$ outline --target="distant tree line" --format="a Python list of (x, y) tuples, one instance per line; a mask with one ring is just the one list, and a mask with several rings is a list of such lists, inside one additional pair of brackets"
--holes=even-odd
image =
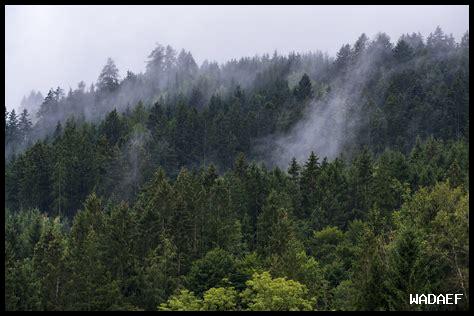
[[(351, 107), (357, 114), (362, 113), (355, 132), (356, 145), (346, 144), (348, 152), (363, 143), (380, 153), (387, 145), (408, 152), (413, 145), (417, 135), (424, 139), (429, 136), (444, 139), (468, 137), (469, 128), (468, 113), (469, 91), (469, 33), (465, 34), (458, 44), (452, 36), (446, 35), (439, 27), (424, 40), (420, 34), (402, 35), (394, 45), (386, 34), (380, 33), (371, 41), (363, 33), (353, 45), (343, 45), (334, 59), (320, 52), (303, 54), (291, 53), (286, 57), (276, 54), (242, 58), (219, 65), (214, 62), (205, 61), (198, 67), (190, 52), (182, 50), (179, 54), (171, 47), (158, 45), (148, 57), (146, 71), (136, 75), (129, 70), (121, 80), (115, 63), (109, 58), (95, 83), (87, 90), (84, 82), (79, 83), (78, 88), (67, 93), (60, 87), (50, 90), (37, 111), (30, 113), (30, 119), (35, 123), (28, 135), (32, 142), (53, 134), (58, 122), (64, 125), (67, 119), (73, 117), (79, 122), (87, 121), (99, 124), (115, 108), (120, 114), (130, 111), (141, 101), (148, 112), (157, 101), (161, 106), (175, 108), (180, 104), (187, 108), (195, 108), (197, 112), (207, 111), (216, 116), (221, 111), (225, 119), (238, 110), (247, 124), (262, 126), (262, 130), (256, 131), (250, 126), (250, 136), (231, 131), (237, 142), (248, 142), (247, 138), (253, 139), (272, 133), (287, 131), (300, 119), (309, 103), (322, 100), (342, 84), (361, 79), (353, 78), (355, 73), (364, 73), (364, 84), (356, 86)], [(18, 145), (6, 150), (7, 159), (27, 147)], [(39, 95), (33, 94), (28, 99), (36, 99)], [(7, 143), (12, 142), (11, 138), (7, 137)], [(237, 96), (238, 100), (232, 100), (232, 96)], [(7, 121), (10, 113), (5, 112)]]

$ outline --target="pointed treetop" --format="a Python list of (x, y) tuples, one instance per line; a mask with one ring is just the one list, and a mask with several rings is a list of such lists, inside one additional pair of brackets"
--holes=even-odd
[(297, 161), (295, 157), (293, 157), (290, 163), (290, 165), (288, 169), (288, 173), (291, 177), (293, 179), (297, 179), (299, 176), (301, 167), (300, 166)]
[(247, 162), (244, 153), (240, 152), (237, 157), (234, 164), (234, 171), (239, 177), (243, 177), (245, 174), (248, 167), (248, 163)]
[(313, 152), (315, 151), (311, 151), (310, 155), (307, 162), (305, 164), (305, 169), (310, 170), (317, 170), (319, 167), (319, 157)]

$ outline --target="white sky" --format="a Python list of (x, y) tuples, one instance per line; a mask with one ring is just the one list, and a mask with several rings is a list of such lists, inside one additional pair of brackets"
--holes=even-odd
[(285, 54), (291, 51), (302, 52), (319, 49), (333, 56), (344, 43), (352, 44), (363, 31), (370, 37), (380, 31), (388, 34), (394, 43), (402, 33), (419, 32), (426, 37), (439, 24), (446, 33), (452, 33), (458, 42), (465, 31), (469, 29), (469, 6), (390, 6), (386, 5), (376, 6), (187, 6), (18, 6), (8, 5), (5, 10), (5, 101), (7, 108), (18, 107), (22, 97), (34, 89), (46, 94), (48, 89), (59, 85), (67, 91), (69, 87), (76, 88), (79, 81), (84, 80), (87, 86), (96, 81), (99, 73), (109, 56), (114, 59), (122, 76), (128, 70), (138, 73), (144, 71), (146, 58), (157, 42), (164, 45), (169, 44), (177, 50), (183, 48), (191, 51), (199, 65), (206, 59), (221, 62), (234, 58), (277, 51)]

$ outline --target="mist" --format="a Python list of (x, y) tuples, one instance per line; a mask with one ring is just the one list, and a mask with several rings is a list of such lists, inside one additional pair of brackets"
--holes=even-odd
[[(289, 132), (270, 135), (256, 141), (257, 152), (263, 153), (264, 160), (281, 168), (286, 168), (293, 157), (300, 163), (304, 163), (311, 152), (315, 153), (320, 157), (334, 159), (342, 154), (348, 156), (360, 149), (352, 144), (357, 140), (370, 146), (370, 134), (366, 135), (364, 131), (373, 117), (381, 108), (375, 104), (385, 103), (390, 79), (399, 74), (422, 67), (427, 62), (434, 62), (429, 58), (422, 55), (402, 64), (397, 63), (395, 67), (387, 67), (387, 62), (383, 66), (381, 61), (387, 58), (395, 48), (397, 41), (393, 41), (384, 33), (379, 33), (373, 39), (367, 38), (363, 34), (352, 46), (346, 45), (349, 54), (355, 55), (349, 59), (343, 70), (330, 81), (322, 96), (314, 97), (305, 111), (302, 119), (293, 126)], [(417, 41), (422, 41), (422, 37), (416, 34), (402, 36), (399, 40), (404, 40), (415, 52), (418, 48)], [(445, 52), (440, 50), (434, 57), (436, 63), (442, 63), (453, 57), (453, 51)], [(341, 52), (345, 49), (344, 45), (340, 50), (341, 57), (335, 60), (335, 71), (338, 67), (337, 64), (343, 60)], [(429, 77), (424, 80), (427, 85), (436, 85)], [(387, 124), (384, 117), (381, 124)], [(413, 126), (406, 126), (407, 130)], [(377, 81), (377, 86), (372, 85)]]
[[(412, 59), (409, 66), (399, 62), (393, 70), (389, 65), (398, 39), (403, 39), (415, 52), (428, 41), (437, 26), (444, 27), (440, 39), (452, 48), (459, 44), (467, 33), (467, 23), (460, 23), (467, 15), (467, 6), (427, 7), (390, 7), (390, 16), (383, 23), (384, 33), (374, 32), (382, 28), (375, 23), (388, 12), (386, 7), (350, 7), (312, 6), (303, 11), (298, 7), (288, 7), (283, 19), (282, 6), (261, 7), (243, 6), (233, 7), (186, 7), (172, 6), (143, 8), (135, 6), (86, 8), (82, 7), (34, 7), (8, 6), (6, 26), (16, 26), (15, 31), (7, 28), (6, 51), (6, 100), (13, 98), (15, 90), (32, 80), (39, 82), (21, 97), (17, 110), (27, 109), (34, 125), (23, 143), (14, 147), (18, 153), (36, 140), (51, 136), (60, 122), (64, 125), (67, 118), (98, 123), (114, 109), (122, 113), (130, 113), (140, 101), (147, 110), (157, 102), (167, 106), (183, 102), (201, 110), (207, 106), (213, 96), (231, 98), (239, 88), (251, 95), (260, 92), (276, 73), (286, 81), (289, 89), (294, 89), (304, 73), (308, 74), (313, 84), (314, 97), (304, 109), (303, 115), (279, 131), (265, 131), (263, 136), (252, 140), (254, 156), (266, 162), (284, 168), (293, 157), (302, 162), (312, 150), (322, 157), (334, 158), (343, 152), (351, 153), (351, 140), (369, 138), (365, 141), (370, 145), (370, 135), (361, 135), (375, 109), (370, 103), (382, 104), (385, 90), (384, 79), (418, 63)], [(33, 38), (36, 45), (46, 31), (50, 37), (54, 24), (66, 27), (45, 47), (36, 46), (37, 59), (25, 58), (25, 47), (17, 47), (19, 39)], [(421, 9), (424, 14), (438, 14), (435, 26), (425, 31), (426, 25), (410, 18)], [(81, 17), (91, 18), (107, 11), (102, 20), (105, 26), (98, 28), (94, 37), (89, 33), (94, 23), (85, 25), (76, 20)], [(29, 65), (29, 72), (20, 77), (22, 70), (11, 73), (12, 65), (22, 58), (22, 64)], [(145, 137), (130, 143), (132, 166), (136, 166), (135, 147), (146, 143)], [(340, 66), (343, 54), (351, 55), (350, 65)], [(20, 17), (29, 17), (30, 23), (22, 27), (17, 23)], [(322, 18), (316, 21), (308, 16), (308, 11)], [(128, 22), (120, 24), (120, 33), (113, 32), (122, 19)], [(351, 32), (335, 33), (350, 25)], [(402, 32), (405, 28), (409, 31), (393, 38), (390, 34)], [(168, 27), (179, 21), (183, 22), (176, 29)], [(446, 58), (442, 50), (437, 50), (438, 58)], [(382, 83), (375, 89), (369, 85), (375, 81)], [(364, 16), (364, 22), (354, 17), (358, 13)], [(134, 20), (138, 15), (144, 18), (132, 23), (126, 19)], [(155, 18), (166, 14), (166, 18), (155, 22)], [(77, 34), (75, 42), (70, 44), (72, 34)], [(276, 23), (279, 15), (286, 23)], [(363, 30), (356, 36), (352, 33), (359, 28)], [(39, 70), (46, 65), (50, 66), (48, 71)], [(256, 27), (256, 32), (250, 33), (250, 26)], [(381, 67), (380, 60), (390, 61)], [(96, 60), (101, 64), (92, 70)], [(276, 14), (270, 18), (263, 12)], [(43, 31), (40, 36), (34, 26)], [(326, 26), (324, 32), (316, 26)], [(216, 22), (223, 27), (216, 30)], [(68, 71), (73, 64), (76, 71)], [(229, 21), (223, 20), (231, 13)], [(330, 21), (323, 13), (331, 15)], [(8, 55), (17, 50), (16, 56)], [(188, 17), (188, 23), (180, 20)], [(191, 25), (199, 26), (191, 31)], [(404, 24), (399, 21), (403, 14)], [(51, 85), (42, 92), (46, 84)], [(83, 60), (75, 59), (80, 55)], [(74, 85), (71, 80), (76, 76)]]
[(272, 54), (275, 50), (284, 55), (292, 51), (303, 52), (319, 50), (334, 56), (342, 43), (354, 42), (363, 31), (370, 37), (383, 30), (392, 38), (398, 38), (401, 34), (417, 31), (426, 36), (438, 25), (459, 40), (468, 25), (468, 6), (90, 6), (20, 6), (8, 5), (5, 10), (6, 82), (5, 104), (8, 109), (14, 108), (19, 109), (22, 98), (34, 90), (46, 95), (50, 88), (60, 86), (65, 90), (76, 87), (81, 80), (88, 86), (97, 80), (100, 70), (108, 57), (112, 57), (119, 67), (121, 78), (125, 77), (127, 69), (139, 74), (145, 70), (146, 53), (151, 52), (157, 42), (169, 44), (179, 50), (184, 48), (192, 52), (199, 66), (206, 60), (222, 63), (245, 56)]
[[(469, 47), (468, 6), (6, 6), (5, 185), (5, 310), (97, 310), (166, 311), (181, 310), (218, 311), (289, 310), (293, 311), (354, 310), (469, 310), (469, 275)], [(430, 290), (466, 297), (450, 306), (408, 305), (407, 296)]]
[[(370, 38), (361, 37), (352, 49), (356, 49), (356, 45), (360, 43), (360, 52), (341, 74), (337, 76), (329, 83), (329, 87), (322, 97), (312, 100), (305, 112), (302, 119), (293, 127), (289, 133), (282, 135), (273, 135), (260, 141), (270, 148), (270, 156), (266, 158), (282, 168), (286, 167), (291, 159), (295, 158), (300, 162), (304, 162), (312, 150), (320, 157), (326, 157), (330, 159), (336, 158), (343, 150), (357, 135), (357, 130), (365, 124), (364, 117), (369, 115), (368, 110), (363, 108), (368, 99), (364, 92), (368, 84), (376, 75), (389, 76), (395, 70), (380, 69), (378, 64), (386, 51), (392, 49), (393, 45), (384, 34), (378, 34), (374, 40), (369, 42)], [(379, 89), (378, 94), (383, 95), (384, 91)], [(400, 67), (397, 71), (402, 71)]]

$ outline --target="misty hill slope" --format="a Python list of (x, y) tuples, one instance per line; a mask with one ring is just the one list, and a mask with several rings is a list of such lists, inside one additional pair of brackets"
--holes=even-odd
[[(171, 48), (158, 46), (150, 55), (146, 73), (136, 75), (130, 72), (120, 81), (116, 65), (109, 59), (96, 84), (86, 91), (84, 84), (64, 95), (61, 89), (51, 90), (40, 105), (37, 122), (32, 125), (27, 111), (6, 113), (5, 202), (5, 296), (6, 310), (395, 310), (469, 309), (469, 42), (468, 32), (459, 44), (438, 29), (424, 41), (418, 34), (406, 35), (393, 44), (384, 33), (371, 40), (363, 35), (352, 45), (343, 45), (335, 59), (319, 53), (264, 56), (231, 61), (223, 65), (207, 62), (198, 68), (189, 52), (183, 51), (177, 56)], [(462, 293), (464, 298), (459, 305), (408, 305), (409, 293)]]
[[(321, 157), (335, 158), (341, 154), (348, 158), (365, 145), (377, 155), (389, 148), (409, 153), (417, 137), (424, 139), (431, 136), (439, 140), (469, 140), (469, 50), (468, 32), (458, 44), (438, 28), (426, 41), (416, 34), (402, 36), (394, 46), (383, 32), (371, 41), (364, 34), (351, 46), (343, 44), (334, 61), (320, 53), (264, 56), (231, 61), (221, 66), (206, 62), (199, 68), (188, 51), (181, 51), (178, 57), (172, 48), (159, 46), (150, 53), (146, 73), (137, 75), (130, 72), (120, 82), (117, 68), (110, 58), (100, 74), (97, 84), (86, 91), (83, 83), (65, 97), (60, 88), (49, 92), (40, 107), (37, 123), (31, 127), (26, 110), (19, 118), (14, 112), (6, 113), (6, 154), (8, 159), (34, 143), (39, 138), (38, 142), (10, 162), (7, 169), (15, 170), (22, 160), (47, 159), (43, 162), (46, 182), (56, 182), (55, 177), (70, 179), (84, 179), (81, 183), (63, 187), (73, 194), (82, 192), (70, 207), (77, 208), (91, 189), (110, 193), (110, 186), (128, 188), (129, 193), (123, 194), (123, 189), (114, 189), (125, 200), (135, 195), (136, 191), (159, 165), (174, 178), (182, 167), (197, 168), (213, 163), (221, 172), (231, 168), (238, 153), (242, 152), (250, 159), (286, 168), (294, 156), (301, 163), (313, 150)], [(30, 204), (48, 209), (57, 197), (48, 193), (44, 204)], [(57, 173), (62, 169), (64, 174), (50, 174), (49, 167)], [(78, 172), (77, 176), (68, 177), (67, 172)]]
[[(252, 139), (276, 133), (278, 138), (299, 137), (302, 129), (325, 140), (324, 144), (310, 136), (307, 144), (299, 143), (293, 147), (302, 148), (302, 156), (307, 155), (310, 146), (325, 156), (336, 156), (348, 141), (340, 135), (355, 134), (358, 142), (371, 143), (381, 151), (386, 145), (412, 147), (415, 135), (448, 138), (466, 135), (466, 101), (468, 97), (468, 61), (469, 41), (468, 32), (458, 44), (438, 28), (424, 41), (420, 34), (403, 35), (395, 44), (383, 32), (371, 41), (363, 34), (352, 46), (343, 44), (335, 59), (319, 52), (281, 56), (276, 54), (230, 61), (221, 65), (206, 61), (199, 67), (190, 53), (183, 50), (178, 54), (172, 47), (158, 45), (149, 55), (145, 73), (135, 74), (128, 70), (121, 80), (119, 71), (110, 58), (100, 73), (96, 83), (87, 88), (83, 82), (66, 94), (61, 88), (51, 89), (38, 110), (36, 105), (41, 94), (32, 92), (21, 104), (34, 116), (35, 126), (28, 133), (28, 141), (33, 142), (53, 133), (59, 120), (64, 125), (67, 118), (98, 123), (114, 108), (121, 113), (132, 110), (141, 100), (148, 110), (156, 101), (166, 107), (175, 107), (180, 102), (199, 111), (210, 107), (212, 97), (221, 97), (227, 105), (232, 102), (231, 96), (238, 93), (238, 87), (246, 94), (241, 111), (259, 116), (259, 120), (268, 116), (274, 126), (253, 135)], [(19, 140), (12, 126), (6, 152), (16, 151)], [(303, 115), (310, 117), (288, 134), (288, 129)], [(296, 87), (305, 72), (311, 81), (301, 82), (304, 86), (298, 94)], [(447, 130), (440, 128), (439, 124), (450, 126)], [(308, 111), (303, 111), (308, 106), (303, 103), (311, 103)], [(391, 135), (399, 137), (397, 142)], [(264, 107), (275, 108), (265, 111)]]

